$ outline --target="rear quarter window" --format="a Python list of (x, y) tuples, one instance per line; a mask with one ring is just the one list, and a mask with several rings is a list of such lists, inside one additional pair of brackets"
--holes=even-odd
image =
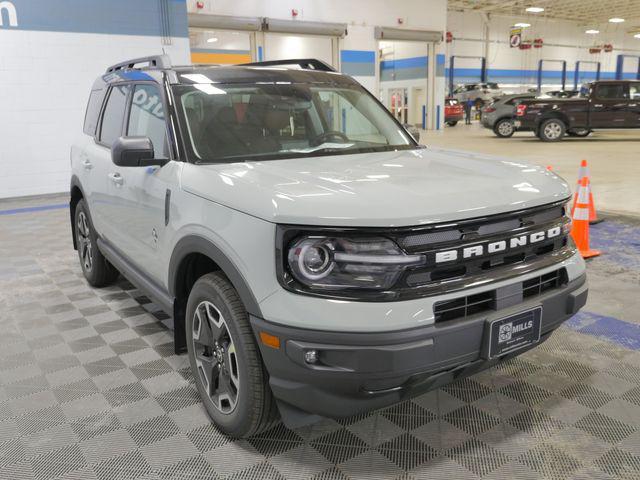
[(92, 90), (90, 94), (86, 109), (83, 130), (87, 134), (93, 136), (95, 135), (100, 111), (104, 97), (105, 91), (101, 89), (99, 90)]

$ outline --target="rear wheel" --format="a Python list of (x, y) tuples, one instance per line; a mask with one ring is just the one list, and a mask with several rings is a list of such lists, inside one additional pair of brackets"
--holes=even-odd
[(208, 414), (216, 425), (230, 436), (246, 438), (258, 433), (273, 425), (277, 417), (275, 403), (249, 321), (248, 315), (236, 291), (220, 271), (205, 275), (196, 281), (189, 296), (186, 313), (186, 324), (188, 355), (196, 385)]
[(97, 244), (97, 234), (93, 226), (87, 205), (82, 198), (76, 205), (74, 223), (75, 227), (76, 243), (81, 267), (85, 278), (91, 286), (99, 288), (107, 286), (111, 284), (118, 278), (119, 274), (118, 270), (109, 263), (99, 250)]
[(448, 126), (449, 126), (453, 127), (457, 125), (458, 121), (450, 121), (446, 122)]
[(494, 126), (493, 131), (498, 137), (505, 138), (511, 137), (515, 131), (515, 127), (511, 119), (500, 119)]
[(540, 125), (539, 132), (539, 137), (542, 141), (551, 142), (560, 141), (563, 137), (566, 131), (566, 127), (563, 121), (559, 119), (553, 119), (546, 120)]

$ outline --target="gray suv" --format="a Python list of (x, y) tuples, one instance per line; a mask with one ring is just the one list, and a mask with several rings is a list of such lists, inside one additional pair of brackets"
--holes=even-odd
[(187, 352), (196, 387), (213, 422), (232, 437), (248, 437), (269, 428), (280, 415), (287, 426), (300, 426), (324, 417), (347, 417), (391, 404), (474, 373), (537, 346), (586, 303), (587, 291), (584, 262), (569, 237), (569, 184), (551, 172), (524, 163), (422, 147), (364, 87), (318, 60), (294, 60), (235, 66), (171, 66), (167, 57), (152, 57), (115, 64), (96, 80), (91, 90), (83, 130), (71, 150), (72, 171), (70, 208), (73, 240), (85, 278), (93, 287), (104, 287), (123, 274), (173, 318), (176, 353)]
[(516, 130), (514, 123), (516, 112), (516, 107), (521, 100), (535, 98), (535, 94), (528, 94), (519, 94), (505, 95), (498, 98), (482, 109), (481, 121), (483, 126), (492, 130), (498, 137), (505, 138), (511, 137)]

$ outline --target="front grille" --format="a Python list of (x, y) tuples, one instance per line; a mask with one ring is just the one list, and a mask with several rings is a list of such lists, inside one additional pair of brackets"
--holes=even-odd
[[(568, 241), (568, 229), (569, 221), (562, 204), (548, 206), (472, 221), (398, 235), (395, 240), (410, 254), (423, 254), (426, 258), (426, 264), (406, 270), (397, 285), (399, 292), (420, 291), (423, 295), (444, 292), (516, 276), (552, 265), (569, 257), (574, 252)], [(533, 235), (543, 234), (534, 240)]]
[[(465, 318), (477, 314), (490, 311), (498, 311), (497, 302), (498, 290), (494, 289), (478, 294), (456, 298), (451, 300), (443, 301), (435, 303), (434, 308), (434, 314), (436, 323)], [(567, 284), (568, 280), (566, 269), (562, 268), (537, 277), (532, 278), (520, 283), (521, 288), (522, 298), (532, 298)]]

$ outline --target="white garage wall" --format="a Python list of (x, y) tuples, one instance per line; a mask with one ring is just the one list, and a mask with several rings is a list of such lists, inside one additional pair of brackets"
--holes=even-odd
[[(374, 26), (387, 26), (440, 31), (444, 32), (446, 24), (446, 0), (401, 0), (393, 2), (386, 0), (299, 0), (292, 2), (288, 0), (237, 0), (233, 2), (223, 2), (211, 0), (204, 0), (204, 9), (196, 9), (196, 0), (187, 0), (188, 11), (226, 15), (265, 17), (281, 19), (292, 19), (292, 9), (299, 11), (296, 19), (302, 21), (339, 22), (348, 24), (348, 35), (340, 40), (341, 60), (341, 70), (352, 76), (377, 96), (379, 95), (379, 83), (376, 60), (378, 45), (374, 37)], [(436, 83), (436, 100), (441, 110), (444, 97), (444, 78)], [(437, 47), (437, 53), (444, 54), (444, 42)], [(322, 58), (324, 50), (319, 47), (317, 55)], [(400, 18), (402, 25), (397, 22)]]
[[(0, 13), (0, 97), (0, 198), (68, 191), (70, 178), (69, 150), (74, 138), (81, 133), (86, 103), (93, 81), (110, 65), (130, 58), (161, 54), (163, 47), (175, 63), (190, 63), (185, 2), (177, 0), (136, 0), (135, 5), (125, 0), (58, 0), (54, 10), (50, 0), (11, 1), (16, 11), (17, 25), (11, 25), (6, 10)], [(172, 13), (170, 45), (163, 45), (160, 34), (162, 1)]]
[[(489, 79), (515, 87), (520, 86), (535, 86), (539, 59), (567, 60), (567, 88), (572, 88), (576, 61), (601, 61), (602, 78), (614, 78), (618, 54), (640, 55), (640, 40), (625, 32), (629, 26), (610, 24), (587, 26), (565, 21), (551, 20), (542, 16), (531, 15), (524, 17), (491, 16), (489, 20), (489, 39), (487, 61)], [(475, 12), (449, 12), (447, 26), (447, 30), (452, 32), (454, 38), (453, 42), (447, 45), (447, 55), (459, 55), (482, 56), (485, 48), (482, 15)], [(544, 46), (538, 49), (519, 50), (508, 45), (509, 27), (515, 23), (524, 21), (532, 26), (524, 29), (523, 39), (543, 38)], [(558, 77), (561, 67), (560, 63), (544, 63), (543, 88), (559, 88), (560, 81)], [(475, 69), (479, 69), (479, 61), (459, 59), (456, 63), (456, 78), (469, 81), (479, 80), (468, 75)], [(614, 50), (608, 53), (590, 54), (588, 50), (591, 45), (613, 44)], [(638, 64), (636, 59), (628, 59), (625, 63), (625, 72), (636, 72)], [(588, 28), (598, 29), (601, 33), (595, 36), (583, 33)], [(581, 70), (595, 71), (595, 66), (585, 64)], [(581, 75), (580, 81), (585, 80)]]

